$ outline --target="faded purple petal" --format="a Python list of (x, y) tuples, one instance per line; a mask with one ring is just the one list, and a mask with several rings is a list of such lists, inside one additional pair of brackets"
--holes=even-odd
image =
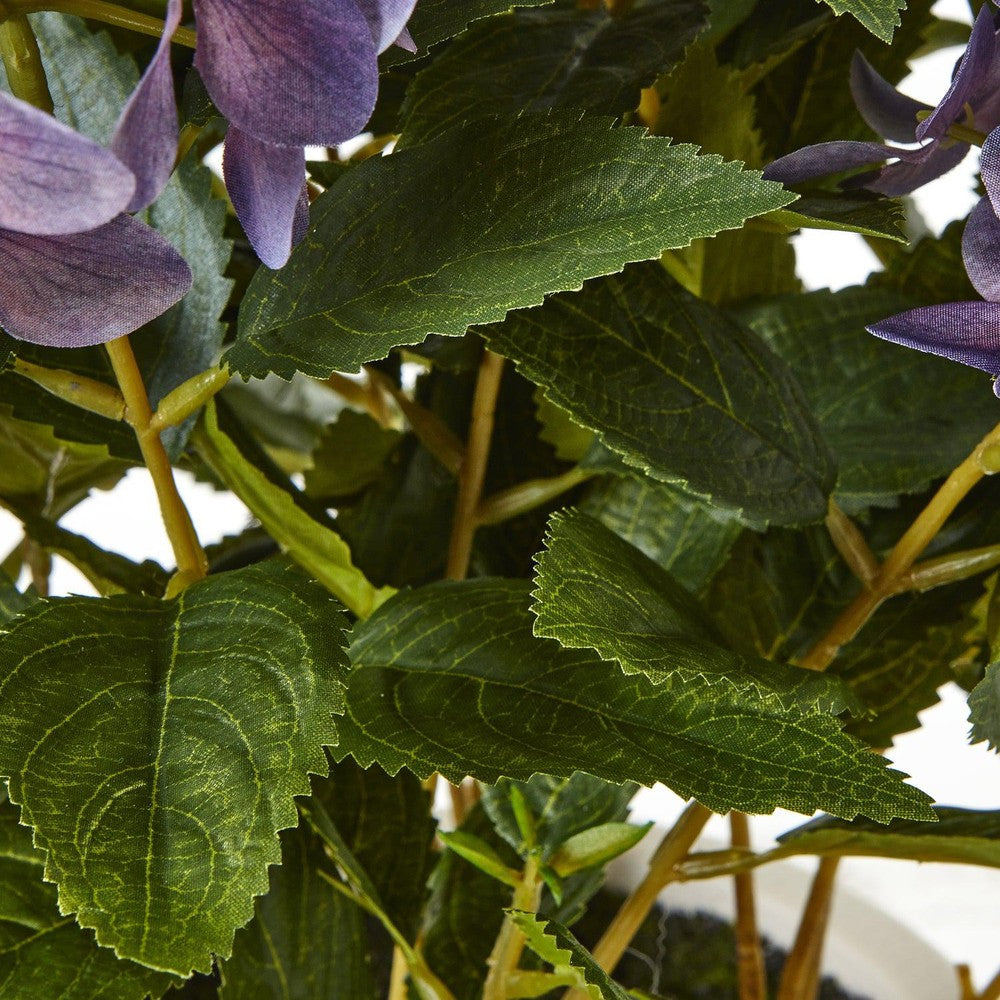
[(981, 149), (980, 162), (980, 174), (995, 211), (1000, 212), (1000, 126), (989, 133)]
[(900, 93), (875, 70), (860, 51), (855, 51), (850, 72), (850, 84), (855, 103), (864, 120), (880, 135), (899, 142), (914, 142), (917, 124), (917, 112), (933, 110), (930, 106)]
[(368, 21), (378, 52), (382, 52), (398, 41), (415, 6), (416, 0), (355, 0), (358, 6)]
[(137, 181), (135, 193), (127, 208), (129, 212), (139, 211), (153, 202), (166, 184), (172, 171), (177, 151), (178, 121), (170, 56), (171, 39), (180, 22), (182, 11), (182, 0), (168, 0), (165, 28), (156, 52), (120, 116), (111, 145), (112, 150), (135, 174)]
[(898, 152), (899, 160), (885, 167), (878, 177), (864, 185), (868, 190), (894, 197), (908, 194), (953, 169), (963, 160), (971, 147), (967, 144), (950, 140), (939, 141), (931, 140), (926, 146), (919, 149)]
[(984, 299), (995, 302), (1000, 301), (1000, 222), (988, 198), (984, 197), (977, 204), (969, 216), (963, 235), (962, 248), (964, 263), (971, 282)]
[(767, 165), (762, 172), (765, 179), (779, 181), (785, 184), (795, 184), (801, 181), (868, 165), (881, 163), (904, 152), (879, 143), (842, 140), (821, 143), (804, 147), (780, 158)]
[(167, 240), (146, 225), (126, 215), (120, 215), (107, 224), (84, 233), (49, 236), (30, 235), (0, 230), (0, 325), (11, 336), (37, 344), (58, 347), (80, 347), (103, 343), (138, 329), (177, 302), (191, 286), (191, 273), (186, 263)]
[(377, 55), (369, 25), (354, 0), (195, 0), (198, 40), (195, 63), (218, 109), (241, 130), (264, 142), (290, 146), (335, 145), (361, 132), (374, 108), (378, 83)]
[(278, 146), (259, 141), (231, 125), (225, 143), (223, 169), (226, 185), (238, 217), (257, 255), (264, 264), (273, 269), (280, 268), (288, 260), (296, 235), (296, 223), (301, 230), (302, 225), (300, 204), (305, 176), (305, 152), (303, 147)]
[(38, 235), (66, 234), (92, 229), (109, 221), (127, 207), (135, 186), (134, 176), (112, 153), (30, 105), (0, 92), (0, 228)]
[(404, 28), (396, 39), (394, 44), (411, 53), (417, 53), (418, 47), (407, 28)]
[(920, 308), (899, 314), (868, 327), (869, 332), (883, 339), (928, 353), (932, 353), (985, 371), (995, 376), (1000, 374), (1000, 302), (959, 302)]
[(942, 138), (956, 121), (964, 120), (965, 114), (965, 105), (973, 100), (974, 95), (981, 90), (994, 73), (998, 57), (998, 50), (995, 26), (988, 2), (982, 8), (974, 23), (969, 43), (960, 61), (948, 92), (931, 115), (920, 123), (915, 134), (920, 141), (926, 138)]

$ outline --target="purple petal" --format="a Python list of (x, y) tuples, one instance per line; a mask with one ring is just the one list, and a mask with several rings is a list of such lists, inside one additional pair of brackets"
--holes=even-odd
[(879, 143), (843, 140), (827, 142), (803, 147), (772, 162), (763, 169), (764, 179), (779, 181), (785, 184), (794, 184), (804, 180), (864, 166), (883, 162), (904, 152)]
[(855, 51), (850, 74), (851, 89), (856, 106), (867, 124), (885, 138), (901, 142), (914, 142), (917, 124), (917, 112), (933, 110), (930, 106), (900, 93), (874, 69), (860, 51)]
[(361, 132), (374, 108), (378, 83), (377, 55), (369, 24), (353, 0), (195, 0), (198, 40), (195, 63), (217, 107), (240, 130), (266, 142), (288, 146), (335, 145)]
[(166, 184), (172, 171), (177, 151), (178, 121), (170, 56), (171, 39), (180, 22), (183, 7), (182, 0), (168, 0), (165, 28), (156, 52), (120, 116), (110, 148), (135, 174), (137, 181), (135, 193), (127, 208), (129, 212), (139, 211), (153, 202)]
[(1000, 211), (1000, 126), (989, 133), (981, 149), (980, 162), (980, 174), (995, 211)]
[(0, 325), (12, 337), (53, 347), (80, 347), (103, 343), (134, 331), (167, 310), (187, 292), (192, 282), (190, 269), (170, 243), (146, 225), (126, 215), (120, 215), (107, 224), (84, 233), (49, 236), (30, 235), (0, 230)]
[(407, 51), (413, 53), (418, 52), (418, 47), (411, 35), (408, 28), (404, 28), (396, 39), (394, 44)]
[(868, 327), (869, 332), (883, 339), (929, 353), (935, 354), (985, 371), (995, 376), (1000, 374), (1000, 302), (959, 302), (920, 308), (899, 314)]
[(951, 170), (963, 160), (971, 147), (967, 144), (950, 140), (939, 141), (931, 140), (927, 145), (917, 150), (898, 151), (899, 160), (885, 167), (878, 177), (864, 185), (867, 189), (893, 197), (908, 194)]
[(0, 92), (0, 227), (29, 234), (48, 235), (79, 232), (102, 225), (126, 208), (135, 186), (134, 176), (112, 153), (30, 105)]
[(990, 79), (995, 71), (998, 57), (998, 49), (994, 22), (988, 2), (982, 8), (974, 23), (969, 43), (960, 61), (948, 92), (931, 115), (918, 125), (916, 135), (920, 141), (926, 138), (942, 138), (953, 124), (965, 118), (965, 107)]
[(988, 301), (1000, 302), (1000, 222), (989, 199), (984, 196), (970, 214), (963, 234), (962, 251), (967, 273), (976, 290)]
[[(226, 185), (238, 217), (257, 255), (264, 264), (273, 269), (280, 268), (287, 261), (296, 238), (302, 236), (302, 209), (300, 205), (305, 177), (305, 150), (301, 147), (278, 146), (259, 141), (231, 125), (225, 143), (223, 169)], [(306, 223), (308, 219), (308, 204), (306, 204)]]
[[(378, 52), (382, 52), (398, 41), (415, 6), (416, 0), (356, 0), (357, 4), (369, 23)], [(410, 51), (416, 51), (414, 46)]]

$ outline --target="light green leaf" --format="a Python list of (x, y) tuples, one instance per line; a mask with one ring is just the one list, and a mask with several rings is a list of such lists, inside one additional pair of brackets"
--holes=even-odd
[(414, 145), (439, 135), (454, 125), (496, 116), (512, 116), (558, 108), (577, 108), (595, 113), (619, 116), (638, 106), (641, 89), (674, 64), (706, 23), (708, 10), (701, 0), (640, 0), (624, 14), (612, 17), (603, 4), (587, 10), (562, 6), (519, 11), (481, 21), (460, 36), (418, 76), (408, 90), (402, 110), (402, 145)]
[(269, 892), (257, 900), (253, 922), (236, 933), (232, 957), (221, 964), (221, 1000), (260, 1000), (265, 997), (310, 1000), (375, 1000), (376, 990), (369, 952), (370, 947), (362, 910), (318, 875), (318, 870), (333, 870), (320, 842), (304, 822), (297, 829), (282, 832), (282, 865), (271, 868)]
[(599, 521), (660, 566), (693, 594), (701, 591), (724, 562), (729, 551), (742, 531), (742, 526), (733, 516), (673, 486), (642, 477), (607, 477), (593, 485), (579, 505), (581, 511)]
[(891, 42), (896, 27), (900, 25), (901, 21), (899, 12), (906, 9), (906, 0), (825, 0), (837, 16), (846, 12), (850, 13), (871, 32), (887, 44)]
[(574, 973), (576, 980), (576, 988), (584, 992), (593, 1000), (629, 1000), (629, 994), (612, 980), (567, 928), (556, 922), (543, 920), (535, 915), (521, 911), (510, 911), (513, 921), (525, 935), (527, 946), (557, 971), (568, 971)]
[(586, 829), (566, 840), (551, 858), (550, 865), (557, 874), (564, 877), (581, 870), (605, 864), (629, 850), (641, 840), (651, 827), (651, 823), (640, 825), (629, 823), (608, 823)]
[(525, 781), (537, 771), (565, 777), (580, 769), (609, 781), (663, 782), (683, 796), (693, 796), (717, 811), (767, 812), (779, 805), (809, 813), (818, 808), (840, 815), (865, 814), (884, 822), (896, 815), (928, 819), (927, 799), (858, 742), (843, 734), (836, 720), (826, 715), (796, 717), (778, 708), (749, 711), (726, 697), (722, 686), (682, 683), (673, 676), (657, 686), (641, 675), (628, 676), (589, 652), (562, 649), (556, 642), (532, 636), (528, 582), (483, 579), (461, 583), (444, 582), (397, 595), (355, 629), (350, 651), (353, 666), (335, 756), (353, 756), (363, 767), (376, 760), (391, 774), (405, 766), (421, 777), (439, 771), (456, 782), (468, 774), (491, 783), (504, 776)]
[(305, 471), (305, 491), (311, 497), (329, 499), (341, 498), (357, 493), (374, 482), (380, 475), (387, 459), (400, 442), (400, 432), (384, 428), (369, 416), (350, 409), (344, 409), (335, 421), (324, 429), (319, 445), (312, 457), (312, 467)]
[(507, 866), (493, 848), (484, 841), (472, 834), (462, 830), (457, 830), (450, 833), (441, 832), (439, 836), (447, 847), (468, 862), (494, 879), (512, 887), (517, 885), (519, 880), (519, 872)]
[(9, 626), (0, 648), (0, 774), (9, 775), (10, 799), (22, 807), (22, 821), (34, 828), (36, 845), (47, 852), (45, 876), (58, 884), (60, 911), (72, 914), (122, 957), (183, 976), (211, 969), (211, 955), (229, 956), (234, 930), (252, 917), (253, 897), (267, 889), (267, 866), (280, 860), (277, 831), (297, 823), (293, 796), (308, 792), (307, 772), (327, 769), (321, 745), (336, 741), (333, 713), (340, 710), (345, 663), (340, 639), (346, 620), (326, 592), (281, 560), (200, 581), (169, 602), (140, 597), (68, 598), (40, 602)]
[[(363, 162), (313, 204), (311, 232), (280, 272), (258, 271), (244, 299), (237, 342), (226, 357), (244, 377), (274, 372), (288, 378), (296, 369), (325, 378), (333, 370), (351, 371), (401, 345), (421, 343), (429, 333), (458, 336), (471, 325), (500, 321), (509, 310), (539, 304), (549, 292), (577, 288), (584, 279), (620, 270), (626, 262), (657, 257), (662, 250), (741, 225), (747, 218), (785, 206), (796, 197), (779, 186), (716, 156), (698, 156), (692, 146), (675, 146), (635, 128), (611, 128), (609, 120), (553, 114), (462, 126), (418, 147)], [(438, 211), (445, 198), (449, 211)]]
[(802, 387), (830, 447), (836, 455), (840, 469), (836, 495), (845, 509), (858, 509), (874, 503), (884, 504), (895, 495), (920, 491), (956, 466), (996, 422), (996, 406), (982, 374), (929, 354), (903, 348), (869, 335), (864, 326), (912, 307), (912, 297), (861, 286), (836, 292), (822, 291), (778, 298), (744, 309), (740, 315), (788, 363)]
[(245, 503), (273, 538), (305, 569), (359, 617), (365, 617), (394, 591), (390, 588), (376, 589), (354, 565), (348, 545), (332, 528), (313, 517), (296, 502), (291, 484), (284, 488), (267, 476), (258, 466), (245, 458), (233, 440), (220, 425), (214, 400), (205, 408), (202, 421), (195, 433), (194, 440), (197, 451), (230, 490)]
[(44, 853), (33, 848), (30, 830), (18, 825), (16, 808), (8, 803), (0, 785), (0, 995), (6, 1000), (37, 1000), (53, 996), (65, 1000), (145, 1000), (148, 994), (158, 998), (173, 981), (171, 977), (116, 957), (113, 951), (97, 946), (92, 931), (80, 929), (71, 916), (63, 916), (58, 909), (55, 886), (43, 880)]
[(856, 710), (860, 707), (840, 680), (764, 659), (740, 654), (726, 647), (706, 612), (686, 590), (664, 570), (598, 522), (575, 510), (552, 515), (544, 552), (538, 557), (533, 606), (535, 635), (558, 640), (566, 648), (595, 650), (604, 660), (617, 662), (626, 674), (641, 674), (657, 685), (673, 677), (681, 683), (720, 685), (751, 712), (765, 706), (799, 714)]
[(749, 516), (785, 523), (803, 523), (824, 516), (834, 477), (833, 463), (791, 370), (750, 330), (683, 290), (656, 262), (627, 268), (623, 274), (588, 283), (580, 293), (551, 296), (541, 308), (514, 312), (505, 322), (482, 330), (492, 349), (514, 360), (521, 372), (544, 388), (547, 397), (597, 433), (603, 444), (631, 465), (664, 482), (685, 482), (692, 492), (709, 495), (718, 505), (743, 509)]

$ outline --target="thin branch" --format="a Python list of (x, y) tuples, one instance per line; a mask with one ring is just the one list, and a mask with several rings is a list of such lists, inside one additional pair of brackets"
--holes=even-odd
[[(736, 911), (736, 959), (738, 978), (739, 1000), (766, 1000), (767, 994), (766, 976), (763, 952), (757, 926), (753, 879), (753, 875), (747, 872), (734, 875)], [(730, 816), (731, 843), (734, 850), (749, 850), (750, 844), (748, 817), (743, 813), (734, 811)]]
[(575, 466), (559, 476), (529, 480), (493, 494), (481, 502), (476, 514), (476, 521), (479, 526), (498, 524), (534, 509), (585, 482), (597, 475), (597, 471)]
[(879, 571), (879, 561), (872, 551), (858, 528), (831, 497), (825, 523), (831, 538), (839, 553), (857, 578), (866, 588), (870, 588)]
[[(23, 14), (45, 11), (51, 11), (75, 15), (158, 38), (163, 34), (164, 22), (160, 19), (102, 0), (7, 0), (8, 6)], [(196, 36), (194, 30), (178, 27), (172, 39), (174, 43), (193, 49), (196, 45)]]

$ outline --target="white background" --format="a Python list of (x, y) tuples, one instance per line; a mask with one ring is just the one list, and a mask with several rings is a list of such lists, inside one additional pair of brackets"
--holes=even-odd
[[(969, 962), (981, 986), (1000, 968), (1000, 871), (955, 866), (848, 858), (842, 867), (841, 884), (893, 914), (952, 962)], [(898, 768), (913, 776), (913, 781), (943, 803), (978, 808), (1000, 809), (1000, 757), (979, 746), (967, 744), (967, 710), (962, 692), (955, 686), (942, 689), (942, 702), (922, 714), (923, 729), (901, 737), (888, 756)], [(112, 492), (97, 491), (62, 519), (67, 528), (87, 535), (99, 544), (135, 559), (151, 558), (172, 566), (172, 553), (156, 513), (155, 497), (145, 471), (132, 471)], [(837, 288), (862, 281), (877, 262), (859, 236), (812, 231), (795, 238), (801, 271), (809, 288)], [(249, 521), (247, 509), (232, 496), (218, 493), (182, 475), (180, 484), (202, 541), (208, 543), (240, 530)], [(976, 159), (970, 154), (962, 167), (917, 193), (918, 207), (932, 230), (939, 231), (950, 220), (964, 216), (975, 202), (973, 187)], [(933, 105), (944, 92), (959, 50), (952, 49), (924, 59), (901, 89)], [(635, 803), (636, 818), (669, 821), (680, 810), (681, 802), (664, 788), (641, 792)], [(765, 849), (775, 835), (803, 821), (795, 814), (781, 813), (753, 820), (754, 847)], [(53, 594), (94, 593), (77, 571), (57, 558), (52, 578)], [(21, 535), (16, 521), (0, 510), (0, 555), (10, 549)], [(969, 21), (965, 0), (943, 0), (935, 7), (942, 15)], [(716, 817), (707, 831), (722, 841), (728, 836), (726, 820)], [(875, 1000), (904, 1000), (890, 991)], [(787, 863), (809, 869), (809, 861)]]

